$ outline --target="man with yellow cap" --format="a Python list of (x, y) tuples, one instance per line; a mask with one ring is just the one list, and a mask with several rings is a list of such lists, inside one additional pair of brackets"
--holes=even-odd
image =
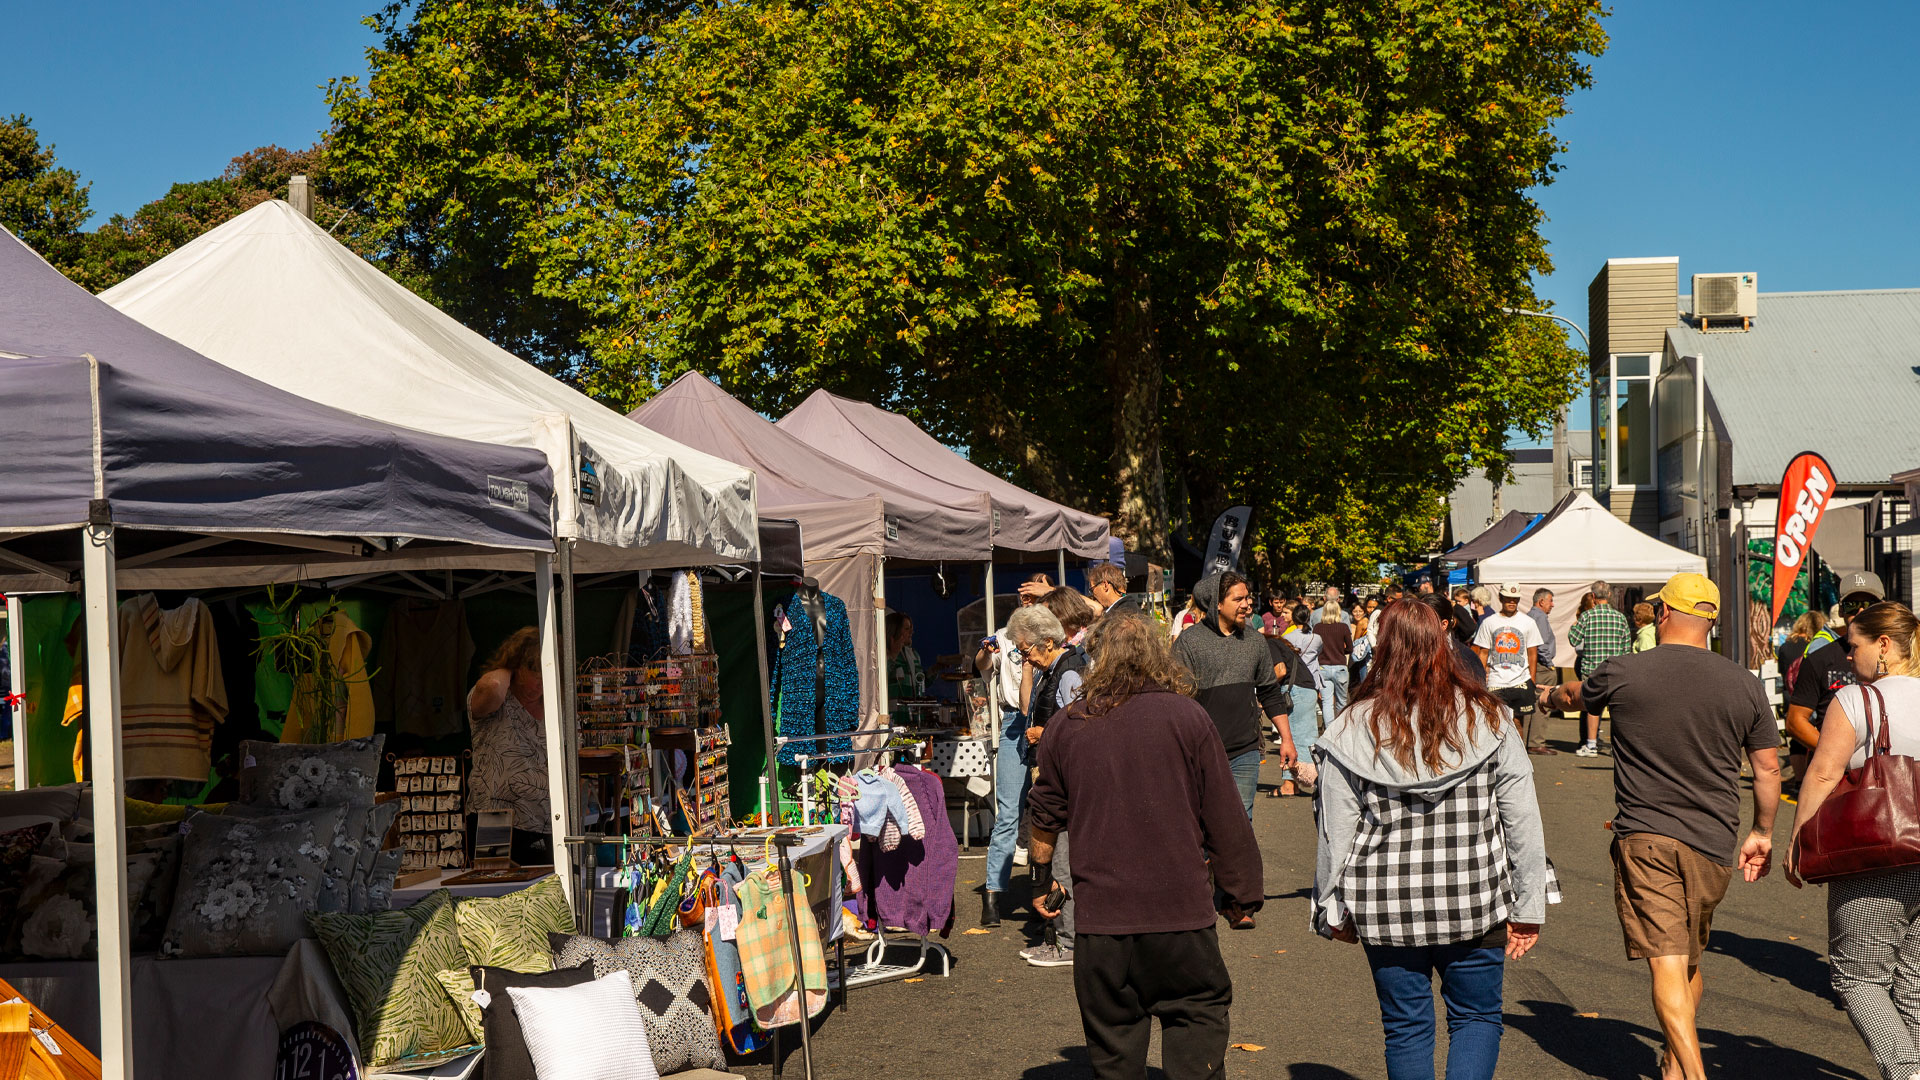
[[(1666, 1038), (1663, 1077), (1696, 1080), (1705, 1076), (1695, 1019), (1704, 984), (1697, 964), (1710, 934), (1711, 917), (1737, 868), (1748, 883), (1767, 875), (1771, 861), (1771, 832), (1780, 794), (1779, 734), (1761, 682), (1741, 665), (1710, 650), (1708, 637), (1719, 612), (1718, 588), (1702, 574), (1682, 573), (1671, 578), (1653, 600), (1658, 646), (1607, 661), (1580, 682), (1542, 690), (1541, 708), (1611, 714), (1614, 729), (1616, 815), (1612, 824), (1616, 903), (1629, 958), (1649, 961), (1654, 1005)], [(1739, 783), (1743, 756), (1752, 764), (1754, 812), (1751, 832), (1740, 838)]]

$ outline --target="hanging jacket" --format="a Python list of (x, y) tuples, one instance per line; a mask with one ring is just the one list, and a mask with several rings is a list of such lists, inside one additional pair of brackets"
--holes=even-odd
[[(859, 724), (859, 680), (846, 608), (839, 598), (825, 592), (819, 594), (824, 614), (822, 633), (817, 635), (813, 620), (790, 598), (785, 608), (789, 624), (773, 667), (772, 696), (778, 734), (790, 737), (855, 731)], [(838, 738), (781, 746), (776, 757), (784, 764), (796, 764), (796, 756), (844, 753), (852, 750), (851, 739)]]

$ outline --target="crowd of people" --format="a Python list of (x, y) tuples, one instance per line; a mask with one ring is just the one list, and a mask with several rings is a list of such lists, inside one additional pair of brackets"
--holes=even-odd
[[(1270, 591), (1258, 616), (1251, 584), (1234, 572), (1207, 576), (1169, 628), (1130, 601), (1120, 569), (1092, 570), (1088, 596), (1037, 577), (1020, 588), (1021, 605), (975, 656), (1001, 707), (1000, 780), (981, 923), (998, 925), (1015, 862), (1028, 862), (1046, 943), (1022, 954), (1037, 967), (1071, 967), (1095, 1075), (1141, 1078), (1152, 1020), (1163, 1023), (1163, 1069), (1172, 1078), (1218, 1076), (1224, 1065), (1232, 990), (1215, 927), (1252, 928), (1266, 896), (1251, 824), (1262, 759), (1276, 756), (1280, 780), (1268, 794), (1314, 797), (1318, 842), (1311, 925), (1326, 938), (1362, 945), (1379, 1003), (1390, 1080), (1435, 1077), (1434, 979), (1439, 979), (1448, 1028), (1447, 1077), (1492, 1077), (1501, 1040), (1503, 967), (1535, 946), (1559, 890), (1534, 789), (1532, 756), (1552, 754), (1543, 728), (1552, 714), (1581, 720), (1579, 755), (1612, 754), (1616, 810), (1611, 822), (1615, 909), (1628, 958), (1645, 962), (1664, 1040), (1663, 1077), (1705, 1076), (1695, 1018), (1704, 990), (1699, 961), (1733, 876), (1752, 883), (1769, 873), (1783, 779), (1778, 718), (1758, 677), (1710, 646), (1721, 598), (1707, 577), (1680, 573), (1651, 596), (1590, 584), (1562, 643), (1552, 626), (1553, 592), (1507, 585), (1441, 591), (1390, 584), (1367, 597)], [(1781, 654), (1800, 796), (1794, 836), (1880, 741), (1894, 753), (1920, 757), (1920, 624), (1868, 573), (1849, 577), (1834, 619), (1801, 618)], [(1920, 1079), (1920, 866), (1829, 881), (1833, 984), (1887, 1078)], [(1742, 775), (1750, 775), (1751, 816), (1742, 830)], [(1796, 850), (1784, 865), (1797, 886)]]

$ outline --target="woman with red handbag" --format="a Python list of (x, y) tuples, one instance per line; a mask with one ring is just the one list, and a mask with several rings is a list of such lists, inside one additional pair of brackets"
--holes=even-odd
[[(1915, 797), (1920, 760), (1920, 745), (1920, 650), (1916, 645), (1917, 617), (1903, 604), (1881, 601), (1856, 615), (1843, 642), (1861, 684), (1843, 687), (1828, 710), (1822, 729), (1828, 735), (1818, 744), (1802, 786), (1786, 868), (1787, 880), (1798, 888), (1804, 879), (1828, 881), (1831, 982), (1884, 1075), (1889, 1080), (1920, 1079), (1920, 810)], [(1851, 729), (1852, 739), (1831, 737)]]

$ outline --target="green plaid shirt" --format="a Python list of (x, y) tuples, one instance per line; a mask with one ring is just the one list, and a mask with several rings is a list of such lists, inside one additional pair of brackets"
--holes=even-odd
[(1611, 604), (1600, 604), (1580, 615), (1569, 635), (1569, 644), (1578, 653), (1577, 674), (1583, 680), (1602, 663), (1631, 651), (1632, 630), (1625, 615)]

